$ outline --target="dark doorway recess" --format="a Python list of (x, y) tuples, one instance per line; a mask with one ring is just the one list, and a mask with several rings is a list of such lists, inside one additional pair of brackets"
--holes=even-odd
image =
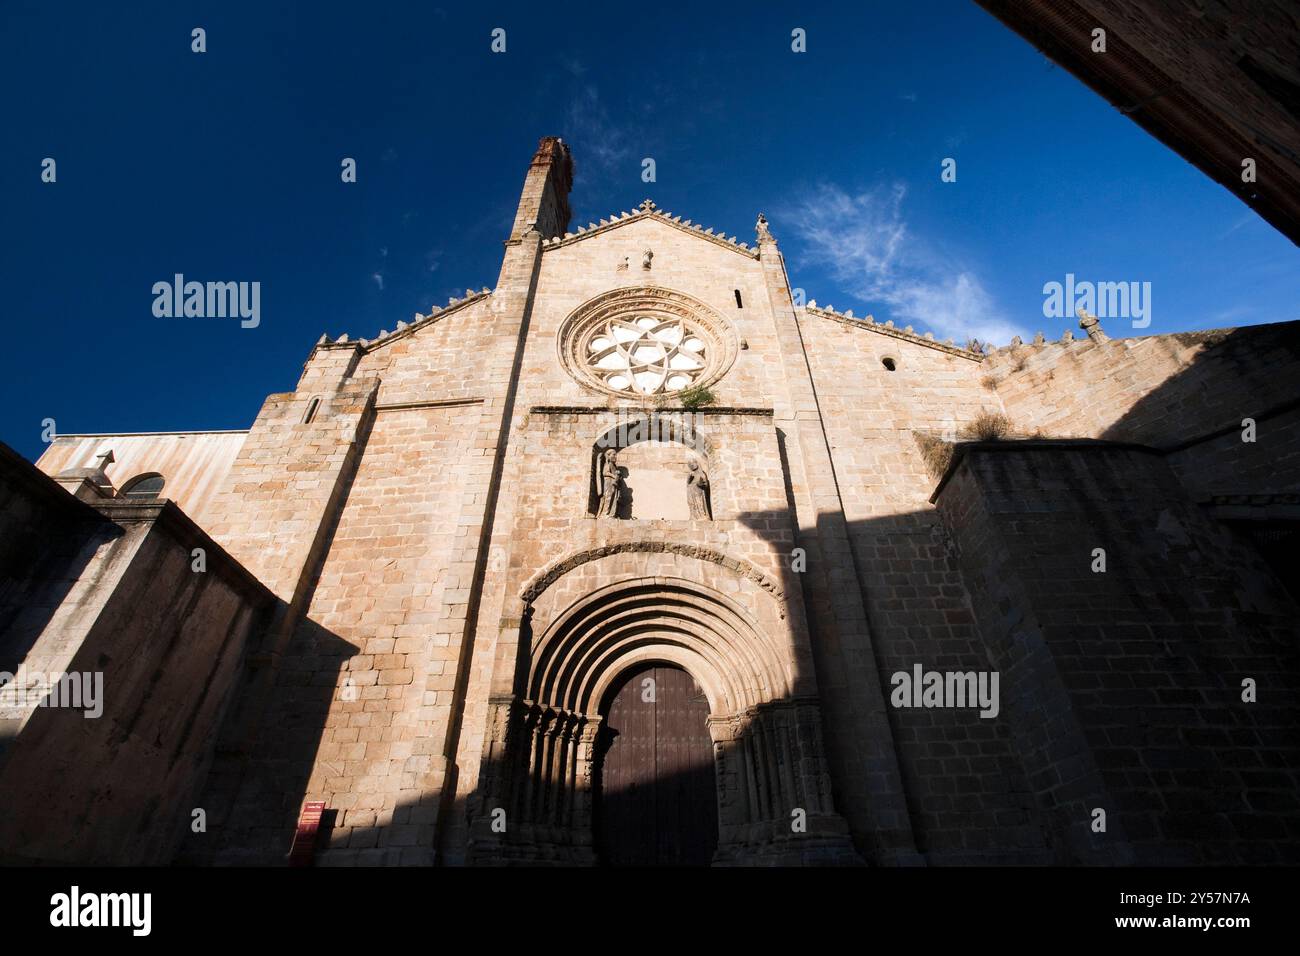
[(708, 728), (709, 705), (702, 690), (685, 670), (657, 663), (632, 671), (611, 691), (597, 772), (598, 787), (595, 811), (597, 846), (601, 863), (616, 866), (709, 865), (714, 854), (718, 837), (716, 784), (712, 743)]

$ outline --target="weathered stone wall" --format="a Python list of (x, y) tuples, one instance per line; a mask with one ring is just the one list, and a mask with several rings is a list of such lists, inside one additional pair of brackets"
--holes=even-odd
[[(215, 835), (218, 862), (283, 862), (303, 800), (323, 800), (336, 812), (330, 842), (319, 857), (323, 864), (431, 861), (432, 813), (425, 761), (414, 754), (415, 742), (430, 731), (420, 724), (424, 690), (419, 678), (445, 665), (446, 647), (428, 634), (435, 610), (449, 586), (446, 560), (459, 529), (454, 518), (461, 485), (460, 465), (470, 453), (467, 425), (475, 419), (478, 409), (472, 404), (396, 409), (378, 413), (340, 513), (306, 612), (278, 665), (263, 724), (276, 732), (258, 734), (235, 794), (213, 792), (213, 800), (230, 804), (218, 814), (224, 831)], [(191, 839), (192, 853), (203, 853), (203, 838)]]
[[(249, 640), (274, 604), (274, 597), (170, 502), (104, 502), (78, 508), (73, 520), (59, 519), (59, 512), (71, 510), (42, 494), (41, 508), (49, 515), (47, 547), (64, 572), (47, 575), (43, 562), (32, 562), (30, 575), (9, 592), (22, 609), (0, 633), (4, 670), (16, 671), (15, 684), (22, 685), (38, 675), (88, 674), (102, 683), (98, 716), (86, 716), (86, 709), (30, 705), (3, 726), (8, 743), (0, 757), (0, 857), (10, 862), (161, 864), (169, 862), (194, 808)], [(5, 486), (33, 483), (7, 467)], [(64, 490), (38, 475), (55, 494), (76, 505)], [(203, 569), (195, 570), (195, 548), (203, 550)]]
[[(1151, 450), (1104, 443), (1035, 442), (975, 445), (963, 450), (937, 495), (938, 507), (952, 535), (993, 664), (1002, 673), (1003, 717), (1051, 829), (1057, 861), (1160, 864), (1295, 862), (1295, 843), (1286, 843), (1300, 806), (1288, 771), (1297, 762), (1300, 720), (1295, 703), (1300, 678), (1296, 606), (1255, 552), (1189, 502), (1165, 461)], [(1258, 683), (1258, 703), (1242, 702), (1244, 678)], [(1091, 832), (1094, 808), (1106, 810), (1106, 833)], [(1095, 572), (1095, 548), (1105, 549), (1105, 572)]]
[(986, 359), (979, 374), (991, 378), (1008, 417), (1025, 434), (1041, 430), (1047, 437), (1085, 437), (1137, 442), (1165, 449), (1229, 428), (1239, 431), (1244, 417), (1265, 418), (1296, 402), (1294, 383), (1300, 372), (1300, 328), (1293, 322), (1236, 329), (1119, 339), (1098, 343), (1087, 339), (1003, 348)]
[[(972, 608), (972, 598), (929, 497), (935, 482), (922, 458), (915, 435), (951, 438), (982, 413), (1002, 410), (997, 395), (981, 384), (981, 363), (971, 357), (883, 333), (855, 321), (838, 321), (809, 311), (801, 325), (817, 390), (818, 409), (830, 443), (870, 627), (870, 644), (860, 635), (859, 652), (876, 654), (883, 679), (921, 664), (925, 670), (988, 671), (989, 652)], [(931, 863), (1041, 861), (1045, 846), (1027, 781), (1004, 721), (981, 719), (974, 709), (889, 709), (919, 849)], [(882, 362), (892, 359), (893, 372)]]

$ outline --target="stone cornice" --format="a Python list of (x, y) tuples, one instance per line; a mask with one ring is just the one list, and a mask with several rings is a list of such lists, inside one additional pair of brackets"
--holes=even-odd
[(315, 348), (336, 349), (343, 349), (360, 347), (364, 352), (369, 352), (392, 343), (490, 296), (493, 292), (485, 287), (479, 291), (468, 290), (465, 298), (452, 297), (447, 307), (436, 307), (427, 315), (416, 313), (413, 321), (409, 323), (398, 320), (395, 331), (382, 330), (372, 339), (362, 339), (350, 340), (346, 334), (333, 341), (325, 334), (318, 342)]
[(696, 237), (708, 240), (722, 247), (756, 260), (760, 257), (758, 247), (750, 248), (748, 243), (738, 243), (735, 235), (728, 239), (723, 232), (715, 233), (712, 227), (705, 229), (700, 225), (656, 208), (647, 199), (638, 210), (612, 214), (607, 220), (603, 218), (597, 223), (591, 223), (572, 232), (567, 232), (561, 237), (544, 240), (541, 246), (544, 252), (563, 247), (633, 222), (645, 219), (653, 219)]
[(936, 341), (930, 333), (923, 335), (912, 332), (910, 326), (901, 330), (894, 327), (891, 320), (885, 323), (877, 323), (871, 315), (859, 319), (850, 313), (839, 313), (830, 308), (821, 308), (816, 306), (814, 300), (803, 309), (805, 313), (840, 323), (847, 326), (865, 329), (941, 351), (980, 363), (986, 357), (981, 353), (956, 346), (949, 340), (942, 342)]

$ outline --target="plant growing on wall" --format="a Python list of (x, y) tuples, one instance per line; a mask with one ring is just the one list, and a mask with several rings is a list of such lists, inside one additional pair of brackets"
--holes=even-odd
[(712, 391), (705, 386), (693, 386), (683, 390), (679, 394), (679, 398), (684, 408), (692, 410), (716, 403), (716, 397)]

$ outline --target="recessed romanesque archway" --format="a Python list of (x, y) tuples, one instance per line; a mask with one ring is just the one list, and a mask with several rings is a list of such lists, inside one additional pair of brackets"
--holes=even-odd
[(623, 580), (591, 590), (558, 611), (533, 634), (530, 609), (524, 613), (513, 694), (491, 699), (479, 799), (473, 811), (471, 854), (479, 862), (597, 863), (593, 811), (601, 734), (606, 718), (601, 709), (628, 673), (650, 664), (677, 666), (691, 675), (707, 699), (717, 798), (718, 842), (713, 863), (850, 861), (855, 859), (843, 822), (834, 811), (823, 753), (819, 704), (806, 679), (795, 674), (793, 650), (778, 636), (761, 629), (743, 605), (715, 588), (686, 579), (657, 576)]

